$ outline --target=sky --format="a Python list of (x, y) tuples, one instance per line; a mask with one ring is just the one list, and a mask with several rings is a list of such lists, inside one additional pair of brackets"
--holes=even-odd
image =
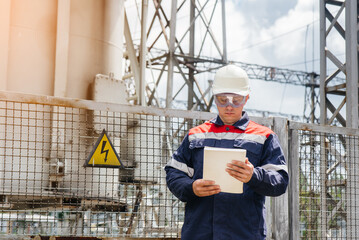
[[(319, 1), (310, 0), (240, 0), (238, 1), (226, 1), (227, 25), (227, 34), (228, 58), (237, 61), (262, 65), (302, 71), (319, 73)], [(304, 88), (287, 84), (281, 84), (252, 80), (252, 88), (251, 97), (246, 106), (247, 108), (252, 109), (296, 115), (303, 115), (304, 105)]]
[[(319, 51), (318, 47), (319, 29), (319, 5), (318, 1), (310, 0), (287, 1), (279, 0), (264, 1), (258, 0), (243, 0), (239, 1), (226, 1), (227, 19), (228, 23), (235, 23), (239, 25), (233, 32), (233, 28), (229, 27), (227, 32), (228, 38), (228, 52), (230, 58), (240, 58), (247, 61), (263, 65), (275, 66), (294, 69), (311, 71), (313, 70), (312, 61), (312, 54), (314, 49), (314, 57), (318, 59)], [(313, 44), (313, 29), (315, 39)], [(306, 67), (303, 63), (307, 62)], [(237, 41), (230, 41), (234, 39)]]

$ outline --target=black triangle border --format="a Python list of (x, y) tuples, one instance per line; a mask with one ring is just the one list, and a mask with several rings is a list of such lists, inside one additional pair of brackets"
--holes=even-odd
[[(92, 167), (109, 168), (117, 168), (124, 169), (124, 168), (123, 164), (114, 147), (105, 129), (104, 128), (101, 134), (98, 138), (92, 150), (84, 164), (83, 167)], [(101, 141), (104, 136), (105, 134), (106, 136), (109, 141), (110, 145), (114, 152), (120, 164), (120, 166), (110, 165), (103, 164), (99, 164), (93, 165), (94, 164), (89, 164), (89, 162), (91, 159)]]

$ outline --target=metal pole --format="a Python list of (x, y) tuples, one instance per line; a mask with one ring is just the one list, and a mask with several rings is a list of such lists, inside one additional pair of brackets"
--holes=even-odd
[(172, 106), (173, 83), (173, 69), (175, 64), (174, 61), (175, 61), (174, 56), (175, 45), (176, 31), (176, 24), (177, 4), (177, 0), (173, 0), (172, 2), (170, 26), (169, 54), (168, 55), (169, 62), (168, 63), (168, 74), (167, 85), (166, 108), (171, 108)]
[(294, 240), (299, 239), (300, 234), (299, 213), (299, 181), (300, 176), (299, 169), (299, 141), (298, 130), (288, 128), (289, 133), (288, 152), (289, 157), (287, 162), (290, 179), (288, 189), (289, 200), (288, 203), (289, 227), (289, 239)]
[(348, 0), (344, 3), (346, 4), (345, 8), (346, 26), (345, 34), (346, 46), (346, 106), (346, 127), (353, 128), (358, 128), (358, 46), (358, 22), (357, 17), (358, 19), (357, 7), (358, 1), (348, 1)]
[(347, 215), (346, 219), (347, 219), (346, 223), (347, 229), (347, 239), (359, 239), (358, 223), (359, 219), (359, 189), (358, 185), (359, 179), (359, 169), (356, 154), (358, 143), (358, 137), (346, 137), (347, 147), (347, 159), (348, 163), (347, 184), (347, 193), (345, 196), (347, 203), (347, 207), (346, 211)]
[(325, 125), (327, 122), (327, 114), (326, 97), (326, 93), (325, 89), (326, 85), (325, 82), (327, 73), (326, 68), (326, 54), (325, 50), (326, 46), (326, 17), (325, 13), (326, 5), (326, 0), (320, 0), (320, 124)]
[(311, 78), (311, 88), (310, 86), (311, 92), (311, 112), (310, 117), (311, 119), (311, 123), (314, 123), (315, 121), (315, 106), (316, 108), (315, 99), (315, 93), (314, 80), (314, 76), (312, 73)]
[(137, 94), (139, 98), (139, 102), (141, 106), (146, 106), (145, 88), (146, 84), (146, 77), (145, 79), (146, 73), (146, 59), (147, 49), (146, 45), (147, 37), (146, 29), (148, 9), (148, 0), (142, 0), (142, 9), (141, 30), (141, 39), (140, 60), (140, 85), (139, 90), (141, 91)]
[(322, 135), (320, 138), (321, 140), (320, 149), (320, 203), (320, 225), (319, 227), (320, 231), (319, 238), (326, 239), (327, 237), (327, 229), (328, 231), (327, 225), (328, 221), (327, 196), (327, 165), (326, 144), (326, 135)]
[(225, 0), (222, 0), (222, 26), (223, 42), (223, 54), (222, 58), (223, 62), (227, 63), (227, 49), (226, 32), (226, 22), (225, 5)]
[[(286, 193), (278, 197), (271, 198), (272, 229), (272, 235), (274, 239), (283, 240), (289, 239), (290, 232), (289, 229), (289, 205), (288, 201), (289, 197), (289, 190)], [(273, 120), (273, 130), (277, 135), (281, 144), (284, 154), (286, 159), (288, 159), (288, 121), (286, 118), (274, 117)]]
[[(190, 30), (190, 37), (189, 42), (190, 46), (189, 50), (189, 54), (192, 60), (194, 58), (195, 32), (195, 20), (194, 22), (195, 16), (195, 1), (191, 1), (190, 6), (190, 25), (191, 23)], [(189, 79), (188, 90), (188, 108), (186, 109), (191, 110), (193, 107), (193, 93), (194, 89), (193, 88), (194, 76), (194, 72), (193, 68), (189, 68), (189, 74), (188, 81)], [(193, 61), (191, 60), (192, 62), (189, 64), (193, 65)]]
[[(347, 100), (346, 111), (346, 127), (353, 128), (358, 128), (358, 24), (358, 1), (352, 0), (353, 1), (346, 0), (345, 5), (346, 28), (345, 32), (346, 48), (346, 96)], [(357, 139), (351, 138), (347, 140), (348, 144), (347, 151), (348, 159), (347, 204), (347, 239), (359, 239), (359, 232), (356, 225), (357, 225), (359, 218), (359, 201), (358, 197), (359, 193), (359, 188), (358, 184), (359, 178), (359, 169), (357, 161), (355, 158), (355, 148), (358, 143)]]
[[(326, 0), (320, 0), (320, 125), (327, 125), (327, 115), (326, 92), (326, 78), (327, 74), (326, 55)], [(321, 238), (326, 239), (326, 235), (327, 227), (326, 228), (327, 221), (326, 192), (326, 162), (325, 145), (325, 136), (320, 136), (320, 147), (321, 145), (320, 158), (321, 162), (320, 165), (320, 169), (321, 183), (320, 181), (321, 189), (320, 194), (321, 198), (320, 221), (320, 233), (317, 237)]]
[(127, 14), (125, 12), (124, 21), (124, 34), (126, 43), (126, 47), (127, 53), (131, 63), (131, 70), (134, 76), (136, 88), (136, 93), (138, 96), (141, 91), (140, 90), (140, 85), (141, 87), (140, 79), (141, 75), (140, 74), (140, 68), (138, 60), (136, 56), (136, 52), (134, 46), (130, 30), (129, 25), (127, 18)]

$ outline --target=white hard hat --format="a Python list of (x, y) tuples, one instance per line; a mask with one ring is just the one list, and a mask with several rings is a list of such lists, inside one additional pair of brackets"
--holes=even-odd
[(248, 74), (241, 68), (235, 65), (231, 64), (223, 67), (218, 70), (215, 75), (214, 81), (212, 87), (213, 95), (224, 93), (231, 93), (238, 94), (243, 96), (247, 96), (250, 91)]

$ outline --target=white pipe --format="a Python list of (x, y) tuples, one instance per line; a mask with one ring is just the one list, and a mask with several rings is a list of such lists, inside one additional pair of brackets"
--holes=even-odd
[(104, 34), (103, 39), (105, 44), (104, 49), (104, 74), (109, 74), (111, 71), (114, 75), (115, 79), (122, 79), (122, 69), (123, 47), (124, 19), (124, 0), (105, 0), (104, 30)]
[(0, 3), (0, 33), (1, 31), (0, 40), (0, 89), (2, 90), (6, 90), (7, 86), (7, 81), (8, 59), (9, 39), (10, 23), (11, 1), (12, 0), (1, 0)]
[(70, 0), (62, 0), (58, 2), (58, 7), (57, 26), (56, 49), (55, 69), (54, 90), (54, 96), (61, 97), (66, 97), (67, 95), (66, 93), (68, 77), (68, 67), (69, 45), (70, 23), (70, 4), (71, 6)]

